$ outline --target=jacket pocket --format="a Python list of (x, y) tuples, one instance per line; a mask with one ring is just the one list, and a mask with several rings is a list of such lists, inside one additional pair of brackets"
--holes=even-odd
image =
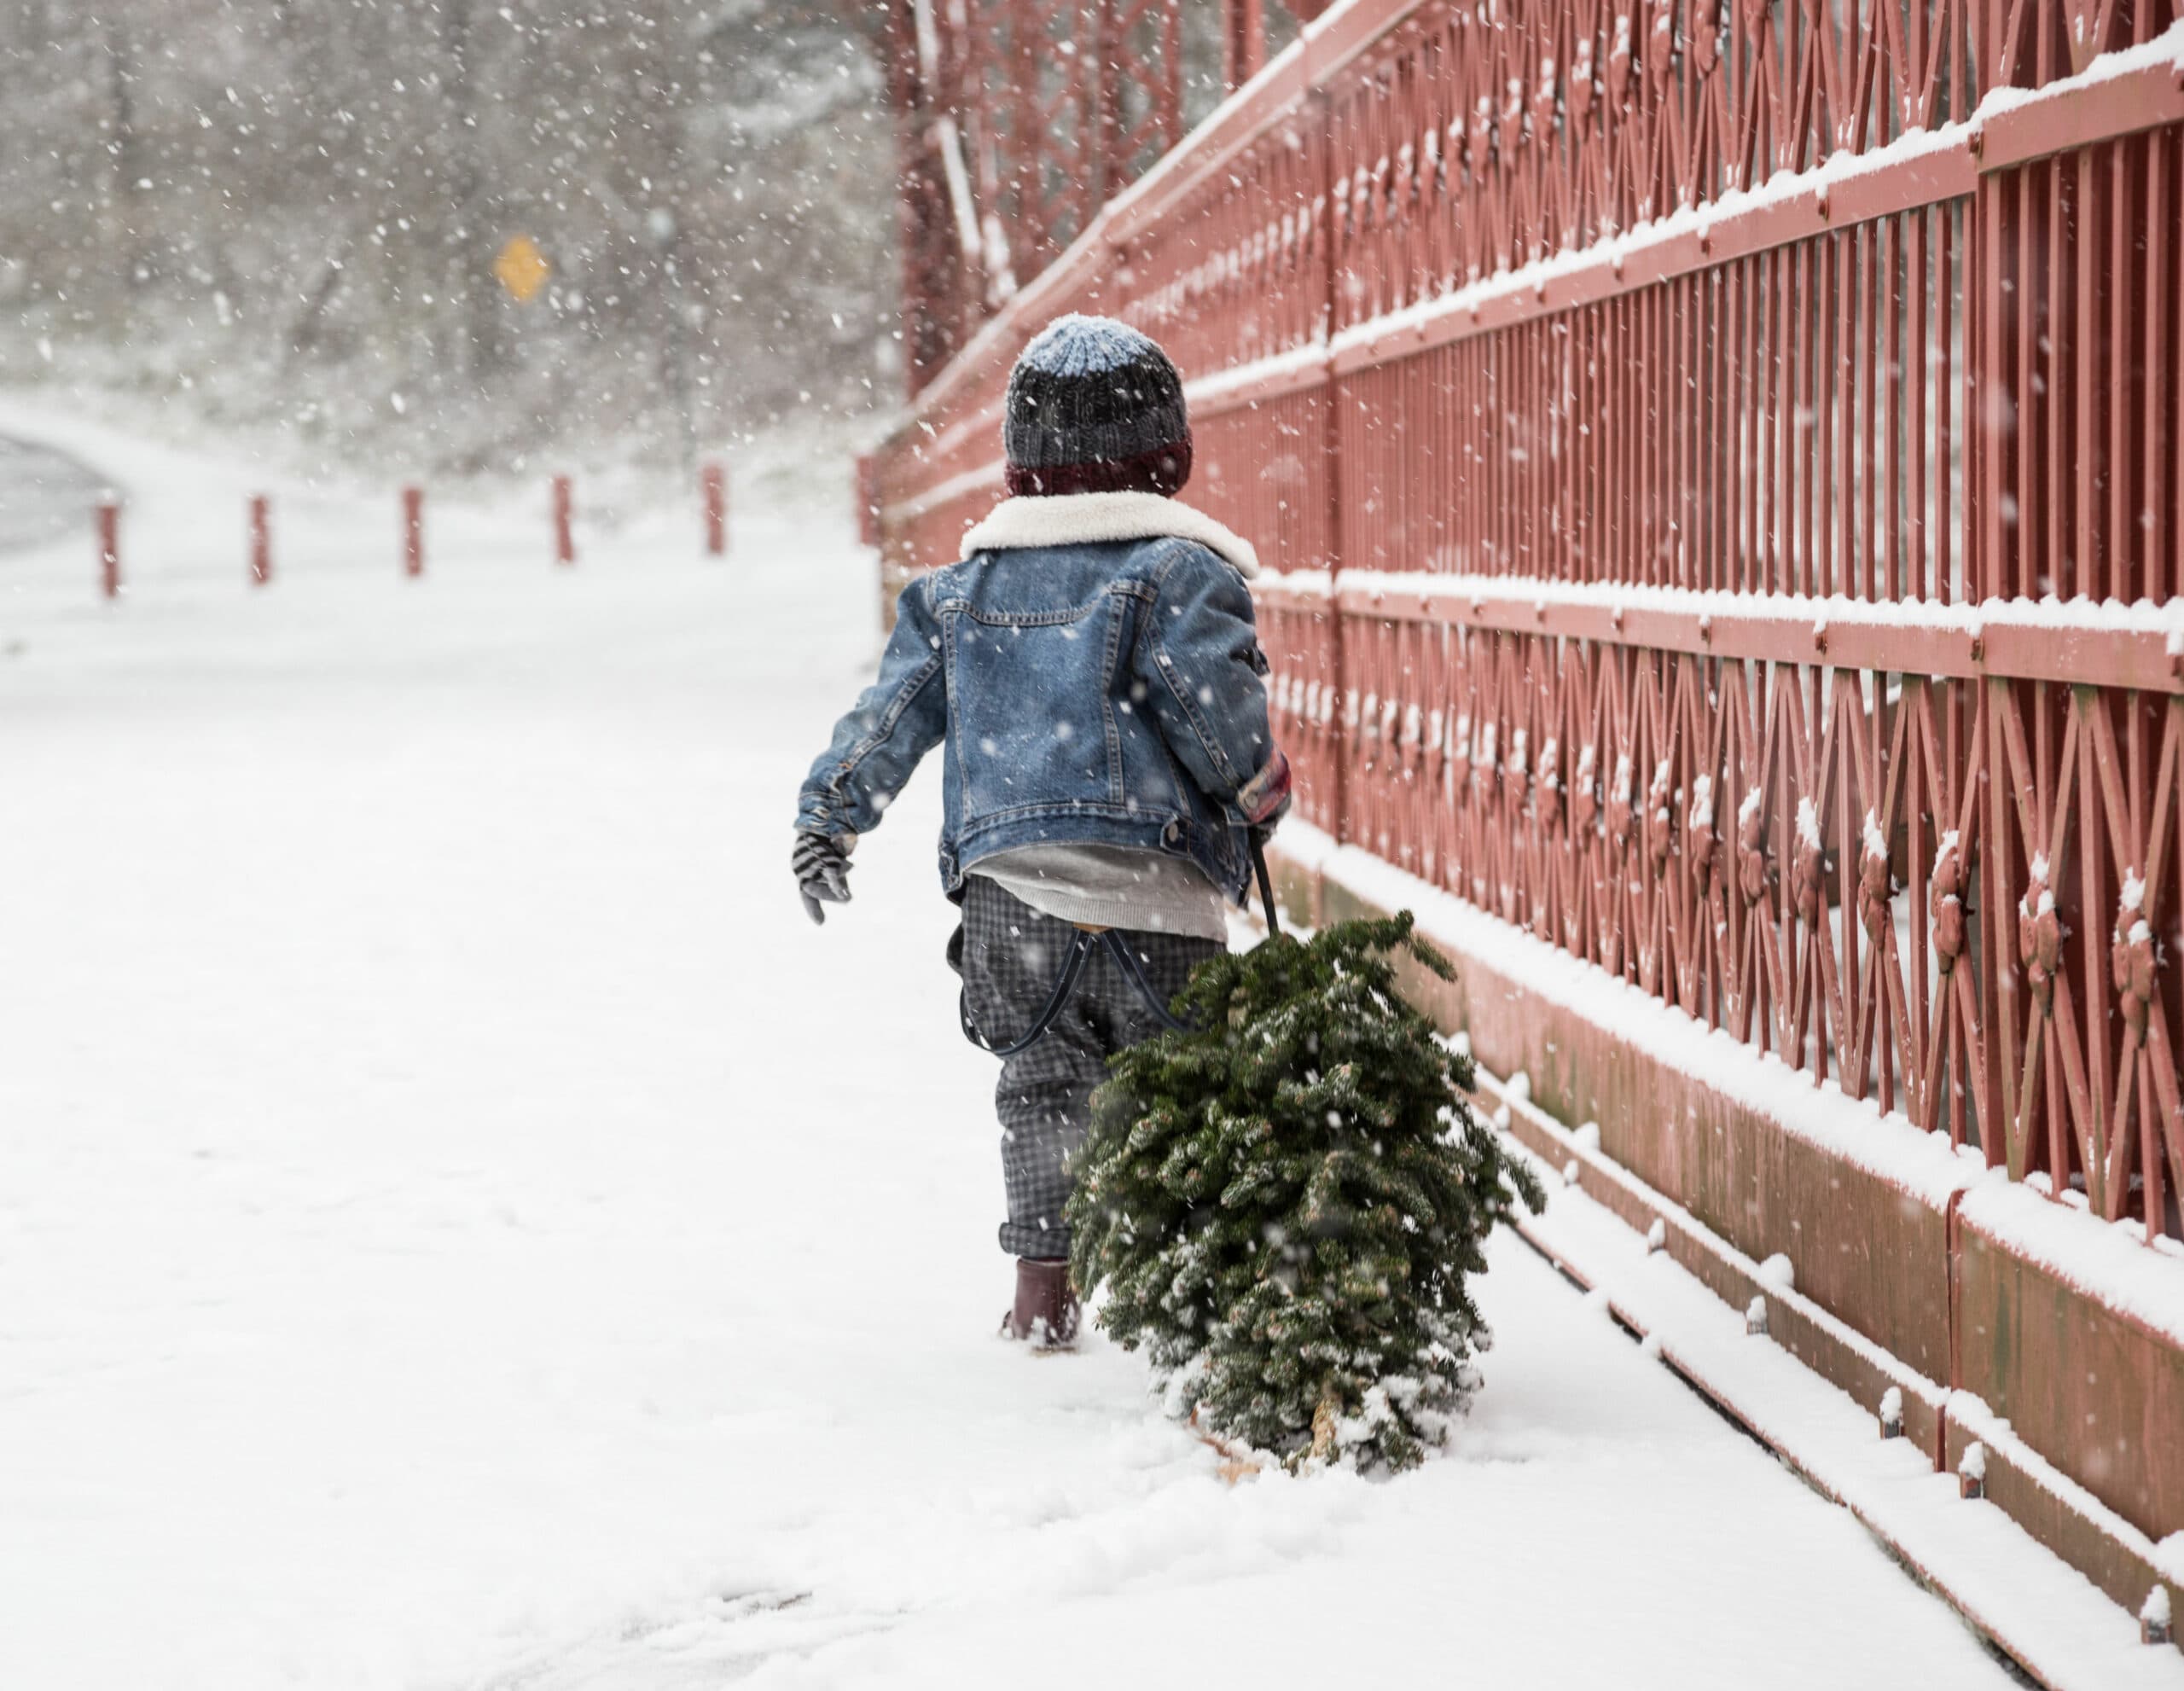
[(1107, 805), (1118, 802), (1106, 712), (1104, 602), (1097, 601), (1073, 613), (1009, 617), (1001, 613), (963, 613), (952, 640), (959, 679), (950, 691), (957, 714), (956, 751), (965, 822), (1031, 805), (1077, 803)]

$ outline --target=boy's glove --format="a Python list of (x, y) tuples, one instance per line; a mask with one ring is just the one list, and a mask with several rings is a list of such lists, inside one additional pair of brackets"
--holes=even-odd
[(847, 904), (852, 898), (845, 879), (849, 866), (847, 847), (854, 845), (854, 836), (832, 837), (807, 830), (798, 834), (791, 862), (805, 909), (815, 924), (824, 925), (823, 903)]
[(1291, 807), (1292, 797), (1292, 771), (1285, 754), (1277, 747), (1266, 763), (1239, 792), (1235, 801), (1254, 837), (1263, 844)]

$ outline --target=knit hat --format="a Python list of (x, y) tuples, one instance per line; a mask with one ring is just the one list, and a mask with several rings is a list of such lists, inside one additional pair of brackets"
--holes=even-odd
[(1127, 325), (1110, 318), (1070, 314), (1054, 320), (1029, 343), (1011, 372), (1005, 408), (1006, 485), (1011, 495), (1053, 495), (1112, 491), (1141, 491), (1172, 496), (1187, 483), (1192, 463), (1192, 442), (1180, 376), (1159, 345)]

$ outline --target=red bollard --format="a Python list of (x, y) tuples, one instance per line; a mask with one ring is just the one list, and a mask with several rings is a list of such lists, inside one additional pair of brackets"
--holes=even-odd
[(424, 567), (422, 511), (424, 494), (421, 487), (410, 485), (403, 488), (402, 496), (404, 530), (404, 567), (406, 574), (411, 578), (421, 577)]
[(553, 478), (552, 489), (556, 561), (562, 566), (572, 566), (576, 561), (572, 532), (572, 490), (571, 478), (562, 475)]
[(727, 484), (725, 467), (718, 462), (708, 462), (701, 469), (701, 491), (707, 554), (715, 556), (725, 555), (727, 532)]
[(103, 502), (96, 508), (96, 526), (100, 554), (102, 589), (105, 598), (116, 599), (120, 596), (120, 564), (119, 552), (119, 526), (120, 507), (116, 502)]
[(878, 547), (881, 543), (876, 459), (870, 454), (860, 454), (855, 461), (856, 484), (855, 491), (857, 505), (859, 543), (868, 547)]
[(270, 581), (272, 572), (270, 527), (270, 501), (265, 495), (251, 497), (248, 508), (250, 578), (254, 585), (264, 585)]

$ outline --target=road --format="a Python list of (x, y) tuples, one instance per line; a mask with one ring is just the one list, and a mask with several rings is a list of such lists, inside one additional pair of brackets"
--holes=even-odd
[(543, 497), (433, 503), (426, 578), (398, 575), (392, 501), (276, 490), (280, 570), (270, 589), (244, 584), (238, 515), (247, 482), (218, 457), (101, 452), (131, 480), (131, 595), (100, 604), (73, 538), (16, 555), (0, 611), (0, 1683), (55, 1691), (597, 1688), (1426, 1684), (1693, 1691), (2007, 1684), (1963, 1627), (1834, 1508), (1724, 1423), (1512, 1237), (1497, 1241), (1480, 1302), (1499, 1333), (1474, 1412), (1449, 1456), (1386, 1485), (1339, 1473), (1223, 1485), (1211, 1454), (1160, 1415), (1140, 1361), (1095, 1337), (1078, 1357), (1039, 1360), (991, 1336), (1007, 1293), (990, 1061), (960, 1038), (932, 855), (938, 776), (916, 781), (857, 855), (857, 902), (812, 929), (787, 876), (793, 787), (874, 654), (871, 561), (851, 543), (831, 466), (813, 508), (741, 499), (730, 560), (699, 558), (694, 512), (671, 504), (616, 534), (584, 528), (576, 569), (550, 565)]

